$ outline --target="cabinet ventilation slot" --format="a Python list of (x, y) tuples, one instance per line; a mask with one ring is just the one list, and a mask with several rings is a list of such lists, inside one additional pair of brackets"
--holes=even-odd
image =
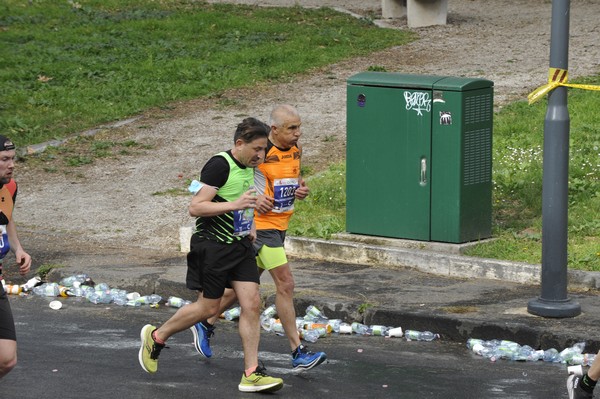
[(491, 147), (492, 143), (491, 136), (491, 128), (487, 128), (465, 132), (464, 141), (464, 160), (463, 181), (464, 185), (468, 185), (491, 182)]
[(492, 114), (491, 107), (492, 102), (491, 99), (491, 94), (485, 94), (483, 95), (478, 95), (469, 97), (465, 99), (465, 122), (467, 125), (475, 123), (489, 122)]

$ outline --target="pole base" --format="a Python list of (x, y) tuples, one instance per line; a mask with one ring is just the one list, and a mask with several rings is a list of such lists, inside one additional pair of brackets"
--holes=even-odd
[(560, 300), (546, 300), (542, 298), (539, 298), (529, 301), (527, 311), (531, 314), (543, 317), (561, 318), (574, 317), (581, 314), (581, 307), (579, 303), (571, 300), (572, 299)]

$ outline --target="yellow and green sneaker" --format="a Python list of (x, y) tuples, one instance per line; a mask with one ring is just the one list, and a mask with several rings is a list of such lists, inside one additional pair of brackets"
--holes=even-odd
[(148, 324), (142, 328), (140, 335), (141, 339), (141, 345), (139, 353), (139, 362), (144, 371), (151, 373), (156, 373), (158, 366), (158, 357), (161, 350), (166, 346), (156, 343), (152, 337), (152, 332), (157, 329), (155, 326)]
[(280, 378), (276, 378), (268, 376), (264, 367), (259, 366), (250, 376), (246, 377), (244, 373), (238, 387), (240, 392), (275, 392), (283, 387), (283, 380)]

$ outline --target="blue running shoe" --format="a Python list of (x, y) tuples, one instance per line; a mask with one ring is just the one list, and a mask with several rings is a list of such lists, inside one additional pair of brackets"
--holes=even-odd
[(214, 326), (207, 327), (201, 322), (197, 322), (199, 323), (194, 324), (190, 329), (193, 335), (193, 342), (196, 349), (200, 354), (209, 359), (212, 355), (212, 351), (210, 347), (210, 339), (214, 333)]
[(301, 344), (292, 354), (292, 365), (294, 369), (302, 369), (307, 370), (317, 366), (324, 362), (328, 358), (324, 352), (320, 352), (314, 353), (309, 351), (307, 347)]

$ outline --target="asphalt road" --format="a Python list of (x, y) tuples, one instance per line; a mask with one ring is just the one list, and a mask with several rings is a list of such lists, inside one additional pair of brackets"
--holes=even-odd
[[(175, 310), (164, 306), (158, 309), (121, 307), (114, 305), (94, 305), (77, 298), (65, 298), (63, 309), (53, 310), (48, 307), (51, 298), (31, 297), (11, 297), (19, 341), (19, 364), (0, 384), (0, 398), (78, 398), (96, 399), (113, 397), (124, 398), (238, 398), (255, 397), (256, 394), (241, 393), (237, 389), (243, 366), (236, 323), (222, 321), (213, 342), (214, 356), (209, 360), (199, 357), (191, 343), (191, 333), (184, 331), (169, 339), (169, 348), (162, 351), (158, 373), (151, 375), (143, 372), (138, 363), (139, 331), (144, 324), (164, 322)], [(408, 342), (401, 338), (386, 339), (379, 337), (335, 336), (320, 339), (311, 348), (328, 352), (329, 360), (315, 370), (299, 373), (291, 371), (287, 341), (281, 337), (263, 331), (260, 356), (270, 373), (284, 378), (285, 387), (273, 395), (291, 398), (323, 397), (360, 398), (566, 398), (565, 366), (540, 362), (489, 361), (471, 353), (462, 344), (444, 341), (426, 342)]]

